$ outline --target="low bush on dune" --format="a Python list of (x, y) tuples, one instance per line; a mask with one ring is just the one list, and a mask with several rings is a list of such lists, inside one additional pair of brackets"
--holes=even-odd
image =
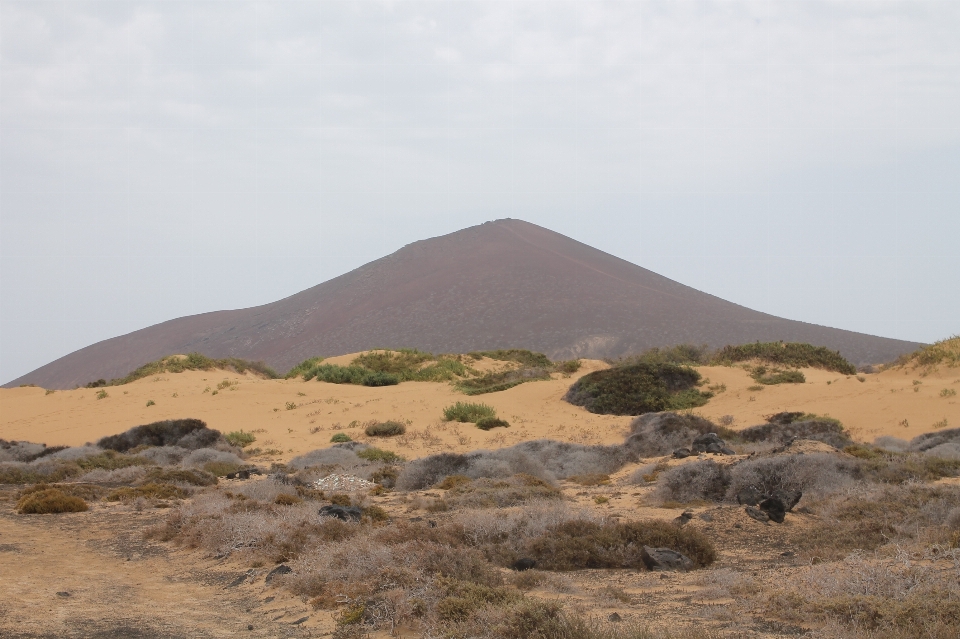
[(402, 422), (391, 420), (383, 422), (373, 422), (367, 425), (364, 432), (367, 436), (374, 437), (390, 437), (402, 435), (406, 433), (406, 427)]
[(256, 441), (256, 437), (252, 433), (248, 433), (242, 430), (237, 431), (233, 431), (225, 435), (224, 438), (229, 444), (242, 448), (248, 446)]
[(960, 366), (960, 336), (954, 336), (923, 347), (911, 353), (902, 355), (893, 362), (883, 367), (886, 369), (910, 366), (915, 369), (920, 368), (930, 369), (941, 364), (951, 368)]
[(19, 499), (16, 507), (18, 512), (22, 514), (50, 514), (76, 512), (83, 512), (88, 510), (88, 504), (80, 497), (67, 494), (59, 488), (45, 488), (34, 492), (30, 492)]
[(714, 423), (697, 415), (682, 413), (662, 412), (644, 414), (633, 420), (629, 427), (629, 433), (623, 446), (638, 457), (655, 457), (669, 454), (678, 448), (689, 447), (696, 437), (713, 432), (728, 443), (740, 441), (739, 433), (728, 428)]
[(729, 364), (755, 360), (775, 365), (795, 368), (817, 368), (849, 375), (856, 375), (856, 368), (837, 352), (826, 348), (803, 343), (774, 342), (756, 343), (725, 347), (716, 352), (712, 358), (712, 364)]
[(495, 417), (483, 417), (476, 421), (477, 428), (486, 431), (488, 431), (494, 428), (505, 428), (511, 425), (505, 420)]
[(711, 393), (698, 391), (697, 386), (701, 379), (700, 374), (692, 368), (670, 364), (636, 363), (593, 372), (582, 377), (570, 387), (563, 399), (571, 404), (582, 406), (592, 413), (622, 415), (638, 415), (644, 413), (691, 408), (704, 405), (712, 397)]
[(456, 385), (457, 390), (467, 395), (476, 395), (504, 391), (529, 381), (547, 380), (551, 378), (549, 369), (541, 368), (523, 367), (519, 369), (487, 373), (478, 377), (461, 380)]
[(344, 433), (340, 432), (333, 435), (330, 440), (331, 443), (344, 443), (353, 441), (351, 437)]
[(708, 345), (680, 344), (670, 347), (661, 348), (657, 347), (649, 349), (639, 354), (615, 360), (608, 361), (615, 366), (621, 366), (639, 363), (658, 364), (668, 364), (694, 366), (707, 365), (711, 362), (713, 355)]
[(443, 417), (444, 421), (455, 421), (465, 423), (475, 423), (484, 418), (496, 418), (496, 412), (494, 408), (485, 404), (470, 403), (462, 402), (455, 402), (457, 403), (444, 409)]
[(839, 420), (827, 417), (797, 412), (783, 412), (767, 417), (767, 423), (746, 428), (738, 432), (737, 436), (745, 442), (766, 442), (785, 443), (793, 439), (810, 439), (820, 441), (839, 449), (849, 445), (853, 443), (852, 439)]
[(138, 498), (153, 499), (182, 499), (188, 495), (183, 489), (168, 483), (158, 483), (150, 482), (140, 486), (119, 488), (113, 491), (106, 496), (106, 500), (111, 502), (130, 501)]
[(414, 349), (368, 351), (358, 356), (347, 366), (322, 363), (322, 358), (312, 358), (304, 361), (294, 367), (285, 377), (300, 377), (306, 381), (314, 379), (330, 383), (375, 386), (385, 386), (398, 384), (405, 381), (427, 381), (438, 382), (454, 380), (473, 372), (456, 357), (448, 356), (437, 356)]
[(752, 368), (751, 377), (760, 384), (765, 385), (775, 385), (791, 383), (805, 383), (806, 379), (802, 371), (796, 370), (783, 370), (778, 368), (770, 369), (762, 365)]
[(53, 446), (49, 447), (44, 444), (38, 444), (30, 442), (20, 441), (8, 441), (0, 438), (0, 462), (8, 461), (27, 462), (31, 462), (49, 456), (66, 449), (66, 446)]

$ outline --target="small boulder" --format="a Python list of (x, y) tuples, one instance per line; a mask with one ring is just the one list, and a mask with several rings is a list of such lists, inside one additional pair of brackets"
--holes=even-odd
[(769, 496), (764, 499), (758, 504), (758, 508), (765, 513), (766, 513), (770, 520), (774, 521), (777, 523), (783, 523), (785, 518), (786, 508), (783, 502), (778, 497)]
[(672, 454), (672, 458), (681, 459), (686, 458), (691, 456), (694, 454), (687, 448), (679, 448), (674, 450)]
[(673, 550), (665, 548), (652, 548), (645, 545), (642, 549), (641, 558), (648, 570), (655, 571), (687, 571), (692, 570), (694, 566), (693, 562), (689, 558), (682, 554)]
[(529, 558), (520, 558), (511, 565), (512, 569), (518, 571), (524, 571), (532, 569), (536, 566), (536, 560)]
[(738, 504), (746, 506), (755, 506), (763, 499), (764, 495), (757, 489), (751, 486), (743, 488), (737, 493), (736, 499)]
[(318, 514), (322, 517), (333, 517), (345, 521), (352, 521), (359, 522), (363, 513), (360, 508), (351, 506), (331, 505), (321, 507)]
[(679, 516), (674, 519), (674, 523), (679, 524), (677, 525), (682, 526), (690, 521), (693, 517), (693, 513), (689, 511), (685, 511)]
[(765, 512), (753, 506), (747, 506), (745, 509), (746, 514), (752, 518), (760, 522), (765, 523), (769, 522), (770, 518)]
[(608, 621), (613, 622), (622, 622), (622, 617), (616, 612), (612, 612), (608, 617)]
[(796, 505), (802, 496), (802, 492), (798, 490), (779, 489), (772, 492), (771, 496), (780, 500), (783, 504), (785, 512), (790, 512)]
[(293, 571), (290, 567), (285, 564), (280, 564), (270, 571), (267, 575), (265, 579), (265, 583), (270, 583), (274, 578), (278, 576), (292, 573)]
[(707, 433), (694, 439), (690, 449), (693, 454), (707, 453), (729, 455), (737, 454), (727, 446), (724, 440), (714, 433)]

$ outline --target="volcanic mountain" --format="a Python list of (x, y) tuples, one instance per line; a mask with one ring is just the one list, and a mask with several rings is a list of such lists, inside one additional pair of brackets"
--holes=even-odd
[(196, 351), (211, 357), (235, 357), (263, 361), (283, 372), (309, 356), (330, 356), (375, 348), (411, 347), (438, 353), (517, 347), (544, 352), (553, 359), (615, 357), (657, 346), (692, 343), (714, 346), (779, 340), (811, 343), (836, 350), (855, 363), (884, 362), (917, 348), (918, 344), (779, 318), (740, 306), (691, 288), (562, 235), (524, 221), (507, 219), (489, 222), (440, 237), (419, 241), (355, 270), (284, 299), (254, 308), (213, 312), (175, 319), (88, 346), (10, 382), (7, 386), (31, 383), (48, 388), (71, 388), (95, 379), (121, 377), (140, 365), (167, 355)]

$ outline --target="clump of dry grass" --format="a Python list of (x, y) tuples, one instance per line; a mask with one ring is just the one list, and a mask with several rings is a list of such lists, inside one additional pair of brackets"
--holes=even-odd
[(26, 494), (19, 499), (16, 508), (20, 514), (50, 514), (88, 511), (88, 504), (80, 497), (67, 494), (59, 488), (44, 488)]
[(448, 507), (471, 508), (502, 508), (532, 501), (561, 498), (562, 494), (559, 490), (547, 482), (531, 475), (518, 474), (505, 479), (482, 478), (468, 482), (459, 481), (450, 487), (444, 499)]
[(114, 502), (121, 501), (125, 502), (140, 498), (149, 499), (182, 499), (187, 496), (186, 492), (177, 486), (167, 483), (157, 483), (151, 482), (140, 486), (118, 488), (107, 495), (106, 500)]

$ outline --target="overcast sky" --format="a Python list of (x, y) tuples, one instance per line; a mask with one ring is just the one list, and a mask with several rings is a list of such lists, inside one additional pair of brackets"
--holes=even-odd
[(327, 280), (415, 241), (497, 218), (514, 217), (540, 224), (708, 293), (783, 317), (897, 338), (931, 341), (960, 332), (960, 2), (841, 2), (459, 1), (84, 1), (0, 0), (0, 383), (92, 343), (182, 315), (268, 303)]

